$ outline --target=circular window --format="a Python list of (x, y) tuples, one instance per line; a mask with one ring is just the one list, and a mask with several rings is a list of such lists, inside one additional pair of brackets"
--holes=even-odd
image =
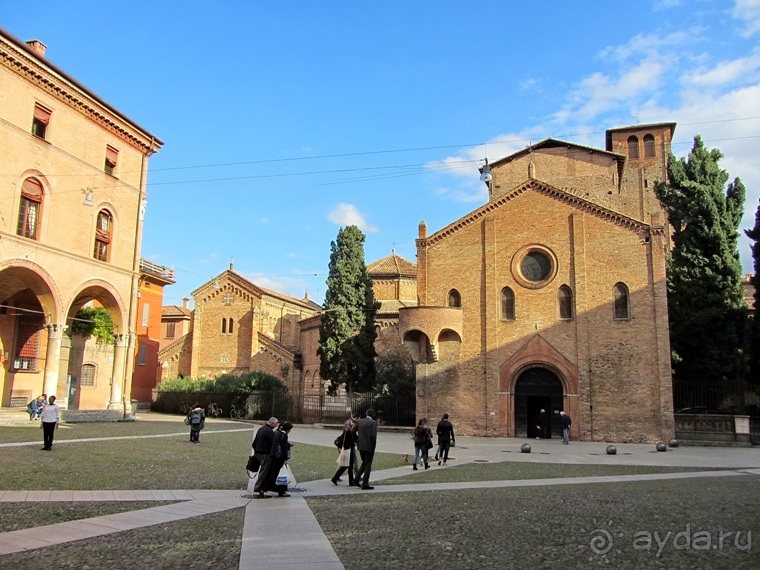
[(535, 289), (543, 287), (553, 280), (557, 272), (557, 260), (555, 255), (547, 248), (537, 245), (531, 245), (523, 248), (516, 253), (512, 262), (512, 272), (516, 281), (526, 288)]
[(525, 256), (522, 261), (520, 266), (522, 276), (529, 281), (536, 283), (544, 281), (551, 275), (552, 265), (551, 261), (547, 255), (539, 251), (533, 251)]

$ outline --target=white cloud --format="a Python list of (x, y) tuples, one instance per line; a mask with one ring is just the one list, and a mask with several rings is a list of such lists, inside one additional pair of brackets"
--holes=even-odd
[(738, 83), (745, 84), (749, 81), (758, 80), (760, 69), (760, 50), (756, 47), (751, 54), (745, 57), (722, 61), (709, 68), (700, 68), (688, 71), (682, 76), (684, 82), (701, 88), (717, 88), (732, 85)]
[(733, 16), (737, 19), (743, 21), (743, 26), (742, 33), (746, 36), (750, 36), (760, 31), (760, 0), (737, 0), (733, 10)]
[(261, 223), (265, 223), (266, 224), (270, 223), (270, 219), (266, 217), (263, 217), (259, 219), (260, 224)]
[(276, 292), (285, 294), (298, 299), (303, 298), (305, 292), (309, 286), (309, 282), (302, 278), (295, 276), (280, 276), (266, 275), (259, 273), (249, 273), (242, 276), (259, 286)]
[(346, 203), (339, 203), (335, 209), (328, 214), (327, 219), (337, 225), (344, 227), (350, 225), (354, 225), (364, 232), (374, 233), (378, 233), (379, 229), (369, 224), (366, 220), (364, 214), (360, 212), (354, 205)]

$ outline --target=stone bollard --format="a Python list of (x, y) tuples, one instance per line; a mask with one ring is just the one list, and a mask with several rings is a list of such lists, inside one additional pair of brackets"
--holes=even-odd
[(678, 440), (676, 439), (671, 439), (669, 443), (669, 446), (672, 448), (677, 448), (679, 444)]
[(664, 452), (667, 450), (667, 446), (663, 443), (662, 444), (661, 442), (656, 444), (656, 450), (659, 452)]
[(606, 453), (609, 455), (616, 455), (617, 451), (616, 447), (613, 445), (608, 445), (606, 448)]
[(521, 446), (521, 452), (524, 453), (530, 453), (531, 451), (531, 446), (528, 444), (526, 443)]

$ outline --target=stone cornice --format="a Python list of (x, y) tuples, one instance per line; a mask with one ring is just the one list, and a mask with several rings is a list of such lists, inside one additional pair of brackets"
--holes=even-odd
[(81, 114), (147, 155), (151, 155), (160, 149), (162, 142), (121, 114), (66, 74), (46, 62), (16, 49), (8, 42), (0, 41), (0, 63), (9, 70)]
[(480, 221), (496, 210), (506, 205), (520, 195), (528, 191), (535, 191), (567, 204), (576, 209), (606, 220), (616, 225), (628, 228), (633, 231), (657, 235), (664, 234), (664, 229), (652, 226), (596, 204), (568, 190), (561, 190), (539, 180), (531, 179), (516, 187), (511, 191), (488, 203), (432, 235), (426, 238), (416, 239), (417, 244), (424, 247), (428, 247), (469, 226)]

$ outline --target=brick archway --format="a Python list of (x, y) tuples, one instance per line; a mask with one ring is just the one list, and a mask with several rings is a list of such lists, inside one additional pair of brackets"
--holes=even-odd
[(531, 368), (543, 368), (553, 373), (562, 385), (563, 401), (563, 409), (575, 420), (571, 429), (572, 436), (576, 438), (580, 432), (579, 411), (579, 378), (577, 367), (541, 336), (537, 334), (532, 338), (500, 366), (499, 375), (499, 391), (498, 414), (503, 436), (510, 437), (515, 437), (516, 433), (515, 418), (515, 387), (522, 373)]

